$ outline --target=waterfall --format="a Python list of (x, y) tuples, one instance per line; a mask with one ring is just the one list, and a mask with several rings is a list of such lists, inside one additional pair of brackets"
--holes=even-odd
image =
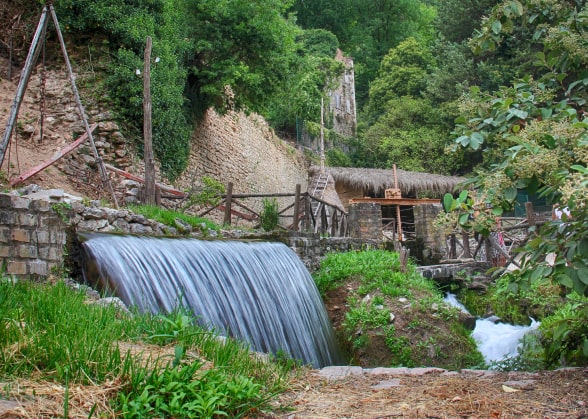
[(181, 303), (192, 311), (201, 325), (224, 335), (230, 335), (249, 344), (253, 350), (274, 354), (281, 352), (316, 368), (339, 363), (334, 331), (319, 293), (309, 272), (295, 253), (283, 243), (225, 241), (221, 240), (207, 241), (192, 239), (179, 239), (95, 234), (82, 243), (88, 262), (84, 273), (87, 282), (100, 285), (114, 293), (129, 306), (134, 306), (143, 312), (171, 312)]
[[(478, 318), (472, 336), (477, 343), (479, 351), (481, 352), (487, 364), (508, 358), (517, 356), (521, 339), (530, 331), (538, 328), (539, 323), (532, 319), (530, 326), (514, 325), (504, 323), (496, 322), (496, 317), (483, 319)], [(464, 312), (469, 314), (466, 308), (459, 302), (454, 294), (448, 293), (446, 296), (445, 301), (450, 305), (458, 308)]]

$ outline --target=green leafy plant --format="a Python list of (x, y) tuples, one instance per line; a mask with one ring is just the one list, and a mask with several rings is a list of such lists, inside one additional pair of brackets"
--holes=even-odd
[(176, 220), (181, 220), (189, 225), (193, 228), (197, 229), (207, 235), (208, 230), (215, 231), (220, 231), (219, 227), (211, 221), (205, 218), (193, 216), (177, 211), (167, 209), (154, 205), (133, 205), (129, 207), (133, 212), (143, 215), (148, 218), (155, 220), (169, 226), (177, 228), (178, 224)]
[(263, 203), (263, 209), (259, 215), (261, 228), (266, 231), (271, 231), (275, 229), (278, 225), (279, 220), (278, 203), (276, 198), (263, 198), (262, 205)]
[(225, 185), (218, 181), (208, 176), (203, 176), (200, 181), (200, 186), (192, 188), (192, 190), (188, 192), (188, 197), (182, 205), (184, 210), (194, 205), (204, 205), (217, 206), (221, 200), (221, 195), (225, 193), (226, 191)]
[(239, 418), (256, 412), (260, 409), (267, 407), (267, 402), (272, 396), (264, 392), (262, 386), (249, 378), (238, 375), (232, 376), (221, 370), (215, 369), (202, 370), (203, 362), (196, 361), (186, 365), (167, 366), (163, 368), (155, 368), (150, 372), (144, 374), (144, 379), (128, 391), (119, 394), (118, 407), (125, 417), (133, 418), (158, 417), (211, 418), (222, 416)]

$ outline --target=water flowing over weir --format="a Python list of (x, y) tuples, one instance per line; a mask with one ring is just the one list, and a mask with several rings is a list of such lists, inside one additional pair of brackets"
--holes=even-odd
[[(515, 357), (518, 355), (518, 349), (520, 345), (520, 340), (529, 332), (538, 328), (539, 323), (532, 319), (530, 326), (513, 325), (504, 323), (497, 323), (494, 319), (488, 318), (486, 319), (478, 318), (472, 336), (477, 343), (479, 351), (481, 352), (487, 364), (490, 365), (496, 361), (500, 361), (506, 358)], [(458, 308), (464, 312), (469, 314), (466, 308), (457, 300), (455, 295), (448, 293), (446, 296), (445, 301), (450, 305)]]
[(135, 306), (142, 312), (172, 312), (180, 302), (191, 310), (203, 326), (212, 328), (220, 334), (232, 336), (250, 344), (253, 350), (269, 353), (282, 352), (316, 368), (339, 363), (334, 332), (319, 293), (309, 272), (295, 253), (283, 243), (223, 241), (205, 241), (193, 239), (170, 239), (96, 234), (88, 236), (82, 245), (88, 261), (84, 273), (88, 282), (111, 290), (129, 306)]

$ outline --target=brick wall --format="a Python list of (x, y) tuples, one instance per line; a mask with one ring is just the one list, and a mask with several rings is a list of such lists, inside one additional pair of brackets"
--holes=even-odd
[(436, 217), (442, 209), (441, 205), (418, 205), (414, 207), (415, 228), (416, 236), (423, 240), (424, 247), (423, 254), (423, 262), (428, 263), (435, 262), (445, 257), (446, 252), (444, 235), (436, 230), (433, 223)]
[(349, 223), (350, 237), (358, 239), (373, 240), (382, 241), (382, 218), (381, 205), (377, 203), (356, 203), (350, 205), (348, 209), (349, 213)]
[(22, 197), (5, 194), (0, 194), (0, 258), (7, 274), (21, 276), (47, 276), (52, 267), (60, 265), (63, 259), (63, 252), (66, 241), (67, 216), (56, 206), (45, 200), (32, 200)]

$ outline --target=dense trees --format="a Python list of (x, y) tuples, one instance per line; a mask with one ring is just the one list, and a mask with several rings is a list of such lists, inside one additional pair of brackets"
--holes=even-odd
[[(588, 296), (588, 116), (586, 106), (588, 95), (588, 11), (584, 2), (564, 2), (548, 0), (537, 2), (505, 1), (497, 6), (471, 43), (474, 50), (486, 54), (499, 53), (502, 45), (514, 34), (529, 33), (533, 42), (528, 44), (527, 56), (534, 54), (531, 73), (493, 92), (486, 92), (474, 87), (463, 99), (457, 127), (456, 145), (484, 151), (485, 167), (471, 181), (481, 201), (499, 209), (509, 209), (518, 189), (524, 189), (530, 193), (537, 191), (551, 203), (570, 208), (570, 217), (563, 216), (562, 222), (548, 223), (536, 231), (536, 236), (525, 245), (522, 269), (511, 276), (513, 290), (528, 286), (535, 281), (548, 279), (561, 285), (569, 296)], [(566, 310), (546, 333), (546, 361), (552, 366), (562, 361), (581, 364), (588, 360), (588, 302), (571, 300)]]

